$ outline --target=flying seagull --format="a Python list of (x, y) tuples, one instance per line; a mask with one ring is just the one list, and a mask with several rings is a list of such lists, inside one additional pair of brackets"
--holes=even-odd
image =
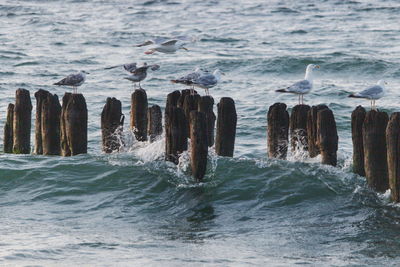
[(376, 100), (381, 98), (385, 95), (385, 91), (386, 91), (385, 85), (387, 85), (387, 82), (383, 80), (379, 80), (376, 85), (369, 87), (358, 93), (348, 95), (350, 96), (348, 97), (357, 98), (362, 98), (369, 99), (371, 102), (371, 108), (372, 110), (376, 110), (375, 102)]
[(153, 40), (148, 40), (143, 43), (136, 45), (136, 47), (141, 47), (151, 45), (151, 47), (144, 53), (147, 54), (152, 54), (156, 52), (166, 53), (171, 54), (176, 52), (177, 50), (182, 49), (187, 51), (188, 49), (184, 46), (187, 42), (187, 40), (183, 37), (172, 38), (170, 39), (160, 37)]
[(303, 104), (303, 98), (304, 94), (306, 94), (310, 92), (313, 86), (313, 70), (317, 68), (320, 68), (320, 66), (313, 64), (309, 64), (306, 69), (305, 77), (304, 80), (299, 81), (284, 89), (280, 89), (275, 92), (290, 93), (298, 94), (299, 96), (299, 104)]
[(77, 94), (77, 87), (81, 85), (85, 82), (86, 76), (86, 74), (90, 74), (88, 72), (84, 71), (80, 71), (80, 72), (73, 74), (71, 74), (59, 81), (59, 82), (53, 84), (56, 85), (61, 86), (61, 85), (74, 87), (73, 88), (73, 94)]

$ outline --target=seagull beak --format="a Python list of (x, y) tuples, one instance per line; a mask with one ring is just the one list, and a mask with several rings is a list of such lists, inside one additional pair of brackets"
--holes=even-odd
[(226, 74), (223, 72), (219, 72), (222, 73), (220, 74), (225, 76)]
[(316, 65), (315, 68), (319, 69), (321, 67), (318, 65)]
[(149, 51), (145, 51), (144, 54), (149, 55), (149, 54), (153, 54), (155, 52), (152, 50), (147, 50)]
[(184, 47), (181, 47), (181, 49), (188, 51), (190, 50)]

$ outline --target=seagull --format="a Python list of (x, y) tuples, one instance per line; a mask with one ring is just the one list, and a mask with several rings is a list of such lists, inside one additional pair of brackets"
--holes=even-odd
[(309, 64), (306, 69), (305, 77), (304, 80), (299, 81), (284, 89), (280, 89), (275, 92), (289, 93), (299, 94), (299, 104), (303, 104), (303, 95), (309, 93), (311, 90), (313, 86), (313, 70), (320, 67), (319, 65), (311, 64)]
[(86, 74), (90, 74), (88, 72), (84, 71), (80, 71), (80, 72), (73, 74), (71, 74), (59, 81), (59, 82), (53, 84), (56, 85), (60, 86), (62, 85), (69, 86), (73, 87), (73, 94), (77, 94), (77, 87), (81, 85), (85, 82), (86, 76)]
[(196, 68), (193, 72), (186, 74), (186, 75), (174, 80), (171, 80), (172, 83), (177, 83), (191, 86), (191, 94), (194, 95), (194, 85), (193, 81), (199, 78), (204, 72), (208, 72), (198, 68)]
[(348, 95), (350, 96), (348, 97), (357, 98), (362, 98), (369, 99), (371, 102), (371, 110), (376, 110), (375, 101), (376, 100), (381, 98), (385, 95), (385, 91), (386, 91), (385, 85), (387, 85), (387, 82), (383, 80), (379, 80), (376, 85), (369, 87), (358, 93)]
[(163, 38), (157, 38), (153, 40), (148, 40), (145, 42), (141, 44), (136, 45), (136, 47), (141, 47), (151, 45), (153, 46), (144, 53), (146, 54), (152, 54), (156, 52), (166, 53), (171, 54), (176, 52), (177, 50), (182, 49), (187, 51), (189, 50), (185, 47), (183, 46), (187, 43), (185, 43), (183, 38), (178, 37), (176, 38), (169, 39)]
[[(144, 65), (140, 67), (136, 68), (136, 63), (131, 63), (133, 64), (126, 64), (124, 65), (124, 69), (131, 73), (132, 75), (123, 78), (133, 82), (136, 89), (136, 83), (139, 83), (139, 87), (141, 90), (140, 82), (146, 78), (147, 76), (147, 71), (149, 68), (154, 71), (159, 69), (160, 67), (159, 65), (155, 64), (151, 65), (147, 65), (147, 63), (144, 63)], [(134, 66), (132, 65), (135, 64)]]
[(211, 88), (215, 86), (221, 79), (221, 74), (224, 75), (224, 73), (222, 72), (217, 68), (212, 74), (208, 72), (205, 72), (201, 73), (201, 75), (193, 80), (193, 85), (197, 87), (205, 89), (206, 95), (209, 95), (209, 88)]

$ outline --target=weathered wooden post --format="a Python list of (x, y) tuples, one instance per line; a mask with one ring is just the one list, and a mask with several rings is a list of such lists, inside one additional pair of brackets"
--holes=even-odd
[(361, 106), (359, 106), (352, 112), (351, 117), (352, 142), (353, 144), (353, 172), (361, 176), (365, 176), (364, 161), (364, 155), (363, 140), (362, 129), (366, 114), (366, 110)]
[(381, 112), (374, 110), (367, 112), (363, 125), (362, 133), (363, 133), (364, 160), (364, 164), (367, 181), (370, 187), (380, 192), (384, 192), (389, 188), (388, 181), (387, 155), (386, 136), (386, 129), (388, 121), (388, 114), (385, 112)]
[(124, 116), (122, 113), (122, 108), (121, 101), (113, 97), (113, 98), (108, 97), (106, 100), (106, 103), (102, 111), (101, 116), (102, 143), (102, 150), (106, 153), (110, 153), (114, 151), (118, 151), (121, 145), (120, 141), (120, 137), (124, 121)]
[[(186, 95), (184, 99), (183, 109), (187, 120), (187, 128), (188, 134), (190, 131), (190, 112), (194, 110), (198, 110), (198, 104), (200, 100), (200, 95), (196, 94), (194, 95)], [(190, 135), (187, 136), (190, 137)]]
[(216, 117), (213, 111), (214, 99), (210, 96), (203, 96), (199, 99), (198, 106), (198, 111), (203, 112), (204, 112), (205, 116), (206, 116), (207, 134), (207, 138), (208, 146), (210, 147), (214, 145), (214, 133), (215, 123)]
[(147, 114), (148, 104), (146, 91), (142, 89), (136, 89), (131, 97), (131, 128), (135, 136), (138, 141), (147, 141)]
[(42, 126), (41, 119), (42, 107), (42, 103), (49, 93), (48, 91), (41, 89), (39, 89), (34, 95), (36, 99), (36, 108), (35, 129), (35, 138), (34, 153), (39, 155), (43, 154), (42, 141)]
[(312, 106), (310, 110), (308, 111), (307, 116), (307, 135), (308, 147), (309, 155), (311, 158), (315, 157), (320, 154), (320, 149), (317, 145), (317, 114), (320, 110), (329, 108), (325, 105), (318, 105), (316, 106)]
[(4, 153), (12, 153), (13, 151), (13, 122), (14, 104), (9, 103), (7, 110), (7, 116), (4, 128), (4, 140), (3, 138), (4, 146)]
[(223, 97), (217, 106), (218, 110), (216, 138), (215, 145), (215, 149), (218, 156), (224, 156), (233, 157), (234, 151), (234, 146), (236, 133), (237, 117), (236, 109), (234, 100), (229, 97)]
[(41, 117), (41, 135), (42, 155), (61, 155), (60, 136), (60, 127), (61, 107), (58, 96), (55, 94), (48, 93), (45, 99), (44, 97), (42, 104)]
[(205, 113), (197, 111), (192, 111), (190, 114), (190, 126), (191, 148), (191, 158), (190, 162), (193, 176), (197, 181), (201, 181), (206, 173), (207, 161), (208, 150), (207, 129), (207, 121)]
[(300, 149), (300, 148), (307, 151), (308, 150), (307, 129), (307, 116), (309, 109), (310, 111), (310, 106), (306, 105), (296, 105), (293, 109), (290, 118), (290, 135), (292, 150), (293, 151)]
[(335, 119), (332, 111), (328, 108), (324, 108), (317, 112), (317, 142), (316, 144), (320, 151), (322, 158), (322, 164), (333, 165), (331, 166), (336, 166), (337, 162), (338, 138)]
[(400, 202), (400, 112), (394, 112), (391, 116), (387, 126), (386, 132), (387, 152), (388, 172), (389, 186), (391, 190), (391, 197), (394, 202)]
[(61, 151), (63, 156), (71, 156), (84, 153), (87, 153), (87, 130), (88, 114), (86, 102), (84, 96), (81, 94), (77, 94), (65, 93), (62, 106), (60, 128), (61, 126)]
[(13, 153), (18, 154), (29, 154), (31, 150), (30, 143), (31, 121), (32, 104), (29, 91), (25, 89), (18, 89), (16, 92), (16, 102), (14, 107), (13, 122)]
[(282, 103), (276, 103), (269, 107), (267, 118), (268, 128), (267, 127), (268, 143), (268, 156), (271, 158), (275, 158), (286, 159), (288, 147), (288, 141), (289, 119), (289, 115), (286, 104)]
[[(179, 98), (177, 103), (177, 107), (185, 108), (184, 107), (184, 102), (185, 98), (187, 95), (191, 95), (192, 91), (191, 89), (183, 89), (185, 90), (181, 90), (181, 94)], [(194, 94), (197, 95), (197, 91), (195, 90), (194, 89)]]
[(150, 142), (152, 142), (157, 139), (156, 138), (162, 134), (162, 114), (160, 106), (156, 105), (152, 105), (148, 110), (147, 118), (148, 120), (148, 134), (150, 138)]
[(167, 102), (165, 112), (165, 136), (166, 140), (165, 145), (165, 159), (174, 163), (178, 165), (179, 159), (179, 154), (186, 150), (187, 150), (188, 144), (187, 139), (188, 135), (186, 118), (183, 109), (177, 106), (178, 101), (180, 96), (181, 95), (179, 91), (175, 91), (167, 95)]

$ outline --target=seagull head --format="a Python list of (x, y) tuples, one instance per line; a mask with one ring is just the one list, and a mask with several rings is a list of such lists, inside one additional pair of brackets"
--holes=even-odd
[(382, 79), (378, 81), (377, 84), (378, 85), (382, 87), (386, 87), (384, 86), (388, 84), (384, 79), (383, 81)]
[(320, 68), (320, 66), (315, 64), (309, 64), (307, 67), (307, 71)]
[(88, 74), (90, 73), (84, 70), (81, 70), (80, 73), (84, 74)]

